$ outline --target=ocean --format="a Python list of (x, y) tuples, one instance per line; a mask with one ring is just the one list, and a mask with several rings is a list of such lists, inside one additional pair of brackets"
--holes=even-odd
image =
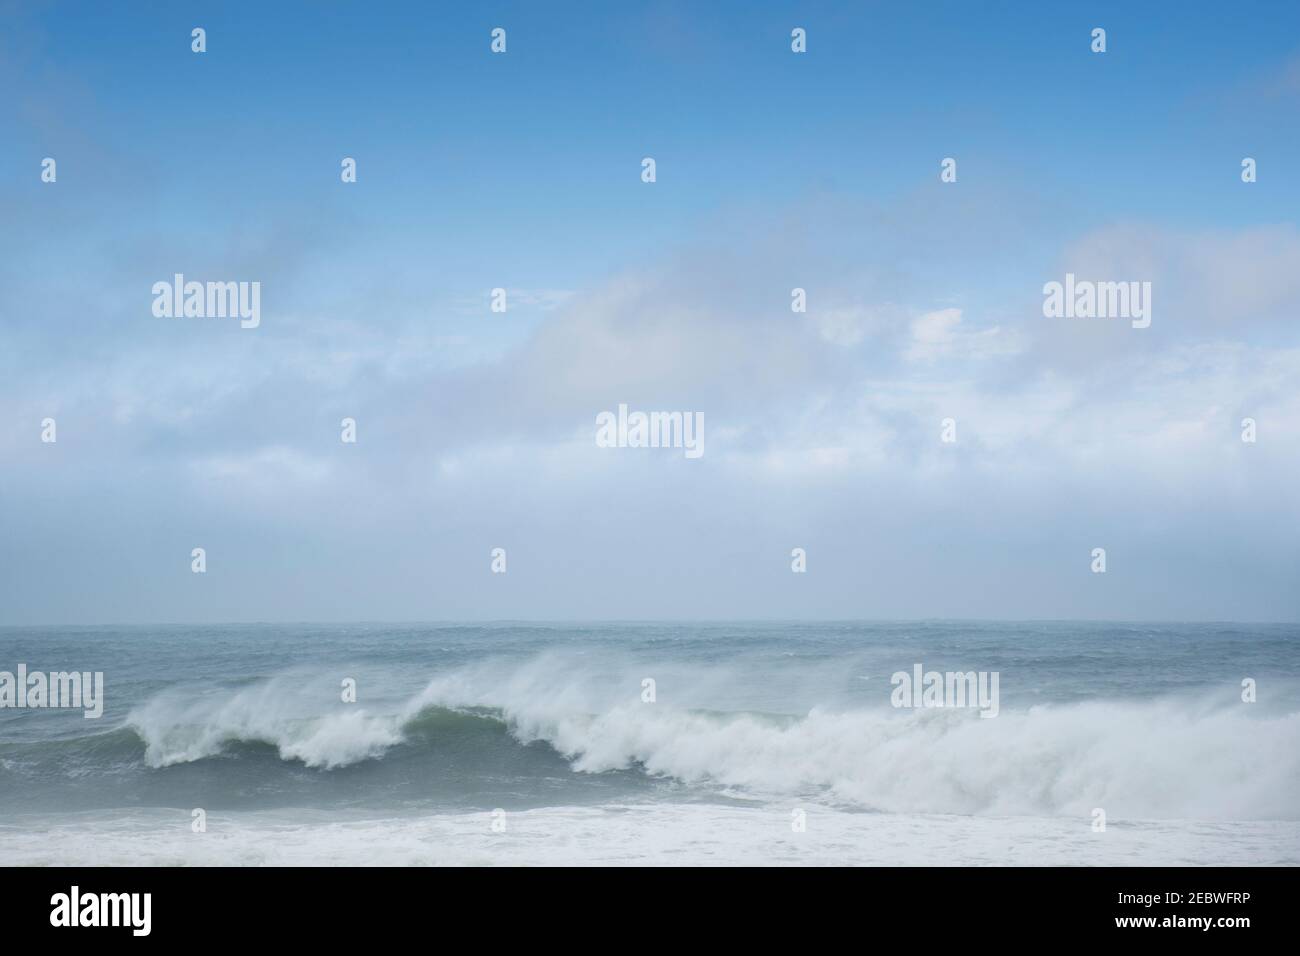
[[(0, 628), (0, 670), (103, 672), (103, 717), (88, 720), (79, 709), (0, 707), (0, 864), (693, 865), (1300, 864), (1300, 629), (1297, 625), (972, 622), (710, 623), (273, 625)], [(900, 707), (896, 676), (918, 672), (995, 674), (996, 702)]]

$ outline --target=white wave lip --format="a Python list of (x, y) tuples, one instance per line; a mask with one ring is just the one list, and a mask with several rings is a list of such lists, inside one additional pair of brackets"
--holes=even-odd
[(336, 711), (325, 714), (303, 713), (303, 696), (286, 681), (273, 681), (220, 698), (212, 695), (191, 700), (172, 695), (155, 699), (130, 714), (127, 722), (146, 743), (145, 761), (152, 767), (163, 767), (219, 755), (232, 742), (259, 742), (275, 746), (282, 759), (299, 761), (312, 768), (331, 769), (375, 757), (402, 740), (400, 715), (371, 714), (355, 705), (340, 705)]

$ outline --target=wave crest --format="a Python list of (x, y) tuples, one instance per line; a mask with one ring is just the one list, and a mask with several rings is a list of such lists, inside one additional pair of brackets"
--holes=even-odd
[(323, 714), (305, 714), (290, 707), (294, 700), (278, 682), (272, 681), (257, 687), (245, 689), (223, 699), (207, 697), (185, 702), (174, 696), (156, 698), (130, 714), (127, 722), (145, 744), (145, 763), (156, 768), (218, 756), (231, 744), (249, 742), (273, 745), (283, 760), (297, 760), (312, 768), (331, 769), (377, 756), (402, 740), (402, 716), (371, 713), (352, 705), (340, 705), (339, 711)]
[[(1067, 815), (1085, 818), (1098, 806), (1115, 819), (1300, 819), (1300, 714), (1256, 716), (1249, 705), (1216, 705), (1169, 698), (1144, 703), (1113, 701), (1038, 706), (981, 720), (973, 711), (880, 709), (831, 712), (815, 708), (802, 716), (702, 711), (637, 700), (596, 703), (587, 692), (591, 685), (570, 673), (567, 685), (525, 669), (503, 679), (463, 673), (440, 678), (387, 713), (342, 704), (329, 713), (311, 713), (301, 696), (273, 681), (223, 697), (189, 701), (161, 697), (132, 713), (129, 724), (145, 743), (145, 762), (158, 768), (217, 756), (238, 741), (273, 745), (281, 758), (328, 770), (380, 757), (399, 743), (423, 753), (435, 743), (471, 749), (489, 745), (483, 730), (504, 725), (519, 745), (542, 742), (567, 759), (575, 772), (591, 774), (630, 769), (760, 799), (813, 799), (859, 810), (993, 815)], [(520, 758), (518, 773), (530, 772)]]

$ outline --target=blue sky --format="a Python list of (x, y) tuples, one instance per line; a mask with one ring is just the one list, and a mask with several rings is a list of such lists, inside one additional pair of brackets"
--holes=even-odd
[[(1300, 122), (1300, 12), (1291, 4), (473, 4), (190, 4), (155, 8), (6, 3), (0, 45), (0, 412), (0, 622), (518, 617), (1127, 617), (1293, 620), (1300, 616), (1296, 528)], [(591, 422), (620, 401), (706, 413), (710, 449), (701, 463), (591, 448)], [(1151, 329), (1052, 323), (1041, 315), (1041, 285), (1065, 272), (1154, 281), (1157, 313)], [(154, 319), (148, 288), (174, 274), (263, 282), (261, 328)], [(1091, 547), (1110, 543), (1114, 571), (1079, 578)], [(211, 541), (213, 573), (189, 575), (189, 548)], [(1260, 443), (1243, 448), (1236, 423), (1247, 414), (1262, 421)], [(508, 546), (512, 571), (485, 577), (487, 552)], [(936, 445), (938, 419), (959, 420), (958, 445)], [(359, 418), (359, 444), (338, 445), (341, 416)], [(810, 548), (810, 574), (789, 575), (792, 546)], [(511, 290), (507, 315), (486, 310), (494, 286)], [(37, 440), (47, 414), (60, 422), (57, 447)], [(789, 312), (793, 286), (809, 289), (808, 315)], [(357, 158), (359, 182), (339, 183), (341, 157)], [(958, 159), (958, 183), (939, 183), (939, 161)], [(489, 53), (489, 30), (507, 29), (508, 53)], [(808, 54), (790, 53), (792, 27), (808, 30)], [(1243, 156), (1258, 160), (1259, 182), (1239, 181)], [(193, 26), (208, 30), (208, 53), (189, 51)], [(58, 159), (58, 183), (39, 181), (43, 157)], [(657, 159), (658, 182), (640, 182), (641, 157)], [(1088, 50), (1094, 26), (1107, 29), (1107, 53)]]

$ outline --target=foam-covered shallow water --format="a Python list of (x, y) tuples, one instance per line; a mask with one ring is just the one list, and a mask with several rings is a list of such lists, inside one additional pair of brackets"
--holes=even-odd
[(207, 833), (192, 834), (188, 811), (148, 810), (12, 819), (0, 824), (6, 863), (22, 865), (527, 865), (879, 865), (888, 866), (1087, 865), (1140, 866), (1300, 864), (1300, 823), (1285, 821), (1222, 824), (1184, 821), (1122, 821), (1097, 834), (1085, 821), (1069, 818), (856, 813), (808, 806), (802, 833), (791, 829), (791, 809), (773, 806), (658, 803), (544, 808), (507, 813), (505, 831), (493, 831), (490, 813), (429, 813), (391, 817), (360, 816), (350, 813), (263, 811), (210, 816)]
[[(78, 711), (0, 709), (0, 863), (326, 863), (637, 863), (1295, 863), (1300, 854), (1300, 632), (1284, 625), (898, 623), (733, 624), (243, 626), (212, 628), (0, 628), (0, 669), (104, 671), (105, 716), (89, 721)], [(998, 716), (984, 719), (976, 708), (910, 709), (891, 707), (891, 673), (924, 669), (999, 672)], [(207, 812), (207, 833), (191, 832), (192, 809)], [(1243, 703), (1241, 682), (1255, 680), (1257, 702)], [(343, 701), (343, 682), (356, 681), (356, 703)], [(492, 830), (494, 810), (504, 811), (505, 832)], [(1097, 808), (1106, 813), (1105, 833), (1092, 828)], [(797, 810), (807, 829), (791, 827)]]

